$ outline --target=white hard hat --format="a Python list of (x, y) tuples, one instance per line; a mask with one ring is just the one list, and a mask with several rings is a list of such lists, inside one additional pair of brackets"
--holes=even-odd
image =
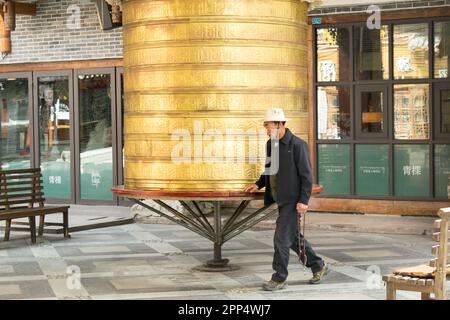
[(266, 114), (264, 120), (264, 122), (283, 122), (287, 121), (287, 118), (285, 116), (283, 109), (279, 108), (269, 108), (268, 110), (267, 108)]

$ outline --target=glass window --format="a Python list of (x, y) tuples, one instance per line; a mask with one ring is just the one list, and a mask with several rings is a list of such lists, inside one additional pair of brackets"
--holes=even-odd
[(113, 187), (113, 169), (112, 136), (111, 89), (111, 76), (108, 74), (98, 74), (96, 75), (82, 75), (78, 76), (79, 91), (80, 137), (80, 194), (82, 199), (108, 200), (112, 200), (113, 196), (110, 189)]
[(4, 170), (21, 169), (30, 168), (31, 164), (30, 151), (30, 137), (29, 104), (29, 80), (25, 78), (12, 78), (8, 79), (0, 79), (0, 168)]
[(346, 139), (350, 137), (351, 124), (350, 109), (350, 91), (349, 87), (342, 87), (329, 86), (325, 87), (319, 87), (317, 91), (318, 132), (318, 139)]
[(436, 197), (447, 198), (448, 194), (447, 187), (449, 182), (450, 172), (450, 145), (441, 144), (443, 145), (435, 145), (434, 156), (435, 187), (435, 191)]
[(429, 139), (429, 88), (428, 84), (409, 84), (407, 85), (394, 85), (394, 123), (395, 139)]
[(356, 80), (372, 80), (389, 79), (389, 27), (385, 25), (378, 29), (370, 30), (365, 26), (355, 27), (354, 42), (355, 40), (355, 76)]
[(361, 132), (366, 133), (382, 133), (384, 130), (383, 114), (385, 109), (384, 102), (383, 91), (365, 91), (361, 93)]
[(434, 25), (434, 63), (435, 61), (434, 70), (434, 78), (448, 78), (448, 73), (450, 54), (449, 55), (450, 47), (450, 22), (446, 21), (447, 22), (436, 22)]
[(66, 76), (58, 76), (56, 77), (42, 77), (38, 78), (38, 101), (39, 147), (40, 163), (42, 170), (44, 185), (44, 192), (48, 198), (56, 198), (67, 199), (71, 198), (71, 178), (70, 127), (70, 116), (69, 91), (69, 78)]
[(319, 28), (317, 31), (317, 77), (318, 81), (340, 81), (349, 79), (350, 53), (350, 34), (348, 28)]
[(428, 55), (429, 51), (428, 26), (427, 22), (420, 24), (416, 24), (394, 25), (394, 79), (408, 79), (429, 78), (429, 59)]
[(450, 90), (448, 89), (441, 89), (440, 92), (440, 133), (443, 133), (450, 134)]
[(385, 196), (389, 195), (389, 161), (388, 154), (389, 156), (388, 145), (361, 144), (355, 146), (356, 166), (356, 195), (381, 196)]
[(429, 156), (429, 145), (395, 145), (394, 149), (395, 167), (394, 165), (395, 177), (395, 196), (412, 197), (426, 197), (430, 196), (430, 179)]
[(318, 147), (318, 178), (319, 184), (323, 185), (324, 189), (323, 194), (334, 195), (346, 195), (350, 194), (350, 146), (347, 144), (320, 144)]

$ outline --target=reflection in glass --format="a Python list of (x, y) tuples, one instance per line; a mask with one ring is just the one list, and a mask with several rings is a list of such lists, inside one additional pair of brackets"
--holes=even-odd
[(111, 102), (111, 76), (108, 74), (100, 74), (98, 75), (82, 75), (78, 76), (79, 91), (80, 141), (80, 194), (82, 199), (112, 200), (112, 194), (110, 190), (113, 185), (112, 125)]
[(448, 74), (450, 54), (450, 21), (444, 22), (436, 22), (434, 25), (434, 63), (435, 61), (434, 70), (434, 74), (435, 78), (448, 78)]
[(443, 133), (450, 133), (450, 90), (446, 89), (448, 90), (440, 90), (441, 99), (440, 108), (440, 121), (441, 119), (440, 128), (440, 132)]
[(361, 131), (364, 133), (382, 133), (384, 130), (383, 117), (384, 107), (383, 92), (377, 91), (371, 92), (361, 92)]
[(395, 139), (429, 139), (429, 86), (426, 84), (410, 84), (408, 85), (394, 85), (394, 123)]
[(31, 163), (30, 158), (30, 132), (28, 79), (24, 78), (12, 79), (0, 79), (0, 169), (6, 170), (30, 168)]
[(388, 26), (384, 25), (379, 29), (370, 30), (365, 26), (355, 27), (355, 57), (356, 61), (355, 66), (355, 74), (356, 80), (374, 80), (389, 79), (389, 37)]
[(350, 59), (349, 52), (350, 52), (349, 33), (348, 29), (344, 28), (319, 28), (317, 31), (317, 77), (318, 81), (340, 81), (349, 79), (349, 63)]
[(434, 161), (435, 183), (435, 189), (436, 197), (447, 198), (447, 189), (450, 173), (450, 144), (436, 144), (434, 152)]
[(355, 165), (356, 193), (357, 195), (378, 196), (385, 196), (389, 195), (389, 161), (388, 156), (389, 152), (388, 145), (382, 144), (381, 145), (375, 144), (359, 144), (355, 146)]
[(71, 191), (70, 162), (70, 115), (69, 92), (69, 80), (67, 76), (58, 76), (56, 77), (42, 77), (38, 78), (38, 112), (40, 155), (40, 163), (43, 175), (44, 185), (44, 192), (48, 198), (59, 198), (66, 199), (70, 198)]
[(348, 87), (341, 87), (330, 86), (326, 87), (319, 87), (317, 93), (318, 130), (318, 139), (346, 139), (350, 137), (351, 120), (350, 119), (350, 91)]
[(394, 79), (409, 79), (428, 78), (429, 74), (429, 59), (428, 55), (429, 51), (428, 24), (424, 23), (420, 24), (416, 24), (394, 25)]
[(350, 194), (350, 144), (320, 144), (318, 147), (318, 183), (324, 187), (324, 190), (323, 194), (332, 195), (345, 195)]

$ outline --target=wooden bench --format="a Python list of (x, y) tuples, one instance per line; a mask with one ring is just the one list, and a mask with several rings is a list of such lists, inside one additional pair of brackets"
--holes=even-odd
[[(36, 244), (36, 224), (35, 220), (36, 216), (40, 216), (40, 222), (38, 232), (39, 236), (42, 236), (44, 232), (44, 226), (63, 226), (64, 237), (70, 237), (68, 227), (68, 212), (69, 206), (60, 206), (56, 207), (50, 206), (43, 206), (45, 201), (42, 183), (42, 176), (40, 167), (31, 169), (13, 170), (0, 170), (0, 221), (6, 221), (4, 241), (8, 241), (10, 237), (10, 230), (31, 231), (31, 242)], [(63, 213), (63, 223), (45, 223), (45, 214)], [(29, 218), (29, 228), (11, 228), (12, 219), (19, 219), (22, 218)], [(19, 222), (13, 224), (25, 224)]]
[(433, 246), (431, 250), (435, 258), (431, 259), (429, 265), (423, 265), (399, 270), (382, 278), (386, 283), (386, 292), (388, 300), (396, 300), (396, 290), (400, 290), (420, 292), (422, 300), (429, 300), (432, 293), (437, 301), (447, 299), (446, 286), (446, 282), (447, 278), (450, 274), (450, 268), (449, 245), (450, 207), (439, 210), (438, 215), (441, 218), (434, 222), (434, 227), (435, 231), (432, 236), (432, 240), (439, 243)]

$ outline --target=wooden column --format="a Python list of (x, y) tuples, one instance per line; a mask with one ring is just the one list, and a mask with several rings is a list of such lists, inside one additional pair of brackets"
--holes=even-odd
[(0, 20), (0, 52), (3, 54), (7, 54), (11, 53), (11, 31), (6, 28), (6, 25), (4, 21), (3, 10), (3, 5), (0, 9), (1, 9)]

